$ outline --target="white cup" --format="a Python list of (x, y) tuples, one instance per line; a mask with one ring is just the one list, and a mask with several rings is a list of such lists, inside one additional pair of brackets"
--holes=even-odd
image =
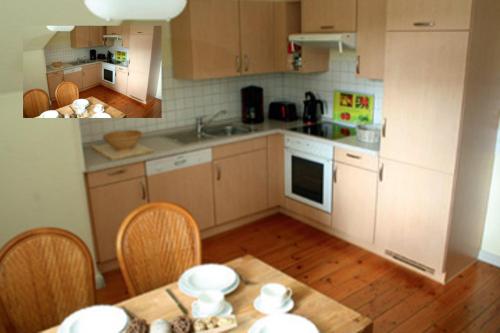
[(292, 289), (288, 288), (281, 284), (275, 283), (265, 284), (261, 289), (260, 294), (260, 298), (263, 304), (268, 307), (275, 308), (279, 308), (283, 306), (286, 302), (290, 300), (293, 294)]
[(197, 302), (200, 312), (204, 315), (210, 316), (218, 313), (223, 307), (225, 298), (223, 293), (219, 291), (205, 291), (199, 295)]
[(104, 106), (101, 104), (96, 104), (94, 107), (93, 111), (96, 113), (100, 113), (104, 112)]

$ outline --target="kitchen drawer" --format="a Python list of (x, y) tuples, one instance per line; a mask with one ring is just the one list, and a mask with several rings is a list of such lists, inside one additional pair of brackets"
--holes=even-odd
[(154, 27), (152, 24), (138, 23), (134, 23), (130, 25), (130, 34), (143, 35), (152, 35), (154, 31)]
[(63, 76), (63, 72), (62, 70), (60, 71), (53, 72), (47, 73), (48, 78), (49, 77), (58, 77), (62, 78)]
[(267, 149), (267, 137), (257, 138), (259, 139), (248, 140), (231, 144), (224, 145), (213, 148), (213, 159), (215, 160), (224, 158), (249, 152), (261, 149)]
[(121, 72), (128, 72), (128, 68), (126, 67), (119, 66), (115, 66), (116, 70), (116, 71)]
[(142, 163), (138, 163), (119, 167), (113, 168), (102, 171), (95, 172), (87, 174), (87, 182), (89, 187), (94, 187), (108, 184), (126, 180), (139, 177), (143, 177), (145, 175), (144, 164)]
[(378, 157), (374, 155), (365, 154), (357, 152), (347, 150), (340, 148), (335, 148), (335, 161), (370, 170), (377, 171), (378, 169)]

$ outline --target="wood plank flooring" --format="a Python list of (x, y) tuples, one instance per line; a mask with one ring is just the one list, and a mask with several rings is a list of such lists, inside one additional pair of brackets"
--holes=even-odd
[[(203, 240), (203, 254), (204, 262), (217, 262), (222, 263), (246, 254), (250, 254), (256, 257), (342, 303), (371, 318), (374, 322), (374, 332), (469, 332), (500, 333), (500, 269), (484, 263), (478, 262), (445, 286), (439, 284), (406, 270), (364, 250), (315, 229), (286, 216), (278, 214), (249, 225)], [(105, 274), (107, 287), (98, 291), (98, 302), (111, 304), (129, 298), (119, 270)]]

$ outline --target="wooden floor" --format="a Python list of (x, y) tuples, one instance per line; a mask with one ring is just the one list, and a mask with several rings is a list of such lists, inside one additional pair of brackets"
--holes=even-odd
[[(98, 86), (84, 91), (80, 92), (80, 98), (95, 97), (107, 104), (112, 106), (126, 114), (128, 118), (161, 118), (161, 100), (152, 97), (148, 104), (143, 104), (131, 98), (103, 86)], [(57, 109), (57, 103), (54, 102), (52, 107)]]
[[(405, 270), (379, 257), (283, 215), (276, 215), (203, 241), (204, 261), (222, 263), (249, 253), (340, 302), (371, 318), (374, 322), (374, 332), (495, 332), (500, 333), (500, 269), (478, 262), (448, 284), (444, 286)], [(108, 287), (98, 292), (98, 300), (102, 303), (113, 303), (128, 298), (123, 280), (118, 270), (105, 274)]]

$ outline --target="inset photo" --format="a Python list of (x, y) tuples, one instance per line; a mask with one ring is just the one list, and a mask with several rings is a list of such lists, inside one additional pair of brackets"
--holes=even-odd
[(36, 53), (39, 59), (25, 59), (24, 78), (23, 118), (79, 118), (83, 119), (94, 118), (161, 118), (162, 88), (162, 69), (161, 26), (146, 21), (138, 23), (125, 21), (116, 26), (47, 26), (47, 31), (43, 33), (46, 42), (42, 52)]

